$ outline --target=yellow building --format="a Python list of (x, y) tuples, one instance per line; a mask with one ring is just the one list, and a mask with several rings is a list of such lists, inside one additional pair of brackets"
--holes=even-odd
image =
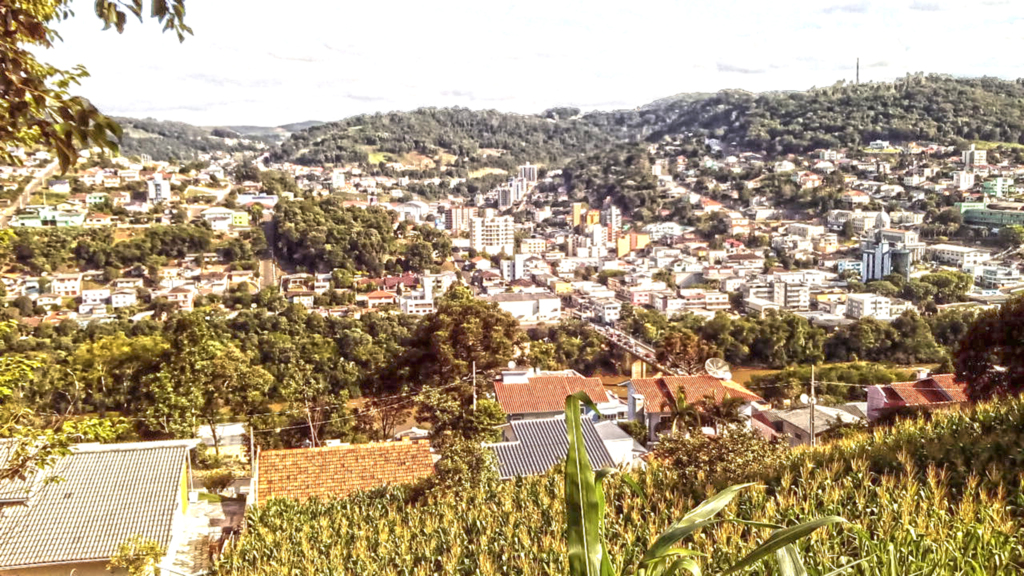
[(600, 211), (593, 209), (587, 211), (585, 218), (586, 226), (598, 225), (600, 222)]
[(551, 286), (555, 294), (560, 295), (567, 294), (571, 294), (573, 290), (571, 283), (563, 281), (554, 281)]
[(618, 257), (622, 257), (634, 251), (646, 248), (650, 243), (650, 235), (643, 233), (634, 233), (619, 237), (616, 243)]
[(583, 212), (583, 203), (577, 202), (572, 204), (572, 219), (571, 223), (573, 227), (577, 227), (581, 224), (582, 220)]

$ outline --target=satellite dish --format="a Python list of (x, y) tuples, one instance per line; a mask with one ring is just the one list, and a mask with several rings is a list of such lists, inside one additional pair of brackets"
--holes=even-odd
[(705, 363), (705, 371), (711, 376), (723, 380), (731, 380), (731, 370), (729, 364), (720, 358), (709, 358)]
[(807, 394), (801, 394), (800, 397), (800, 402), (803, 404), (809, 404), (809, 400), (810, 400)]
[(508, 363), (508, 367), (509, 369), (513, 369), (516, 368), (516, 362), (514, 361), (509, 361)]

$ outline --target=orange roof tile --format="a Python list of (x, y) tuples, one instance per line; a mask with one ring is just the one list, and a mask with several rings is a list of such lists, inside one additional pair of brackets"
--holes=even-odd
[(365, 296), (369, 299), (390, 299), (392, 300), (396, 298), (396, 295), (392, 293), (384, 291), (372, 291)]
[(301, 499), (313, 497), (343, 497), (353, 492), (388, 485), (408, 483), (429, 476), (433, 471), (433, 462), (428, 441), (399, 441), (300, 449), (271, 450), (260, 452), (256, 479), (259, 505), (274, 497)]
[(506, 383), (498, 380), (494, 383), (496, 399), (507, 414), (520, 414), (554, 412), (560, 412), (564, 410), (566, 396), (583, 391), (596, 403), (604, 403), (608, 401), (601, 380), (597, 378), (587, 378), (579, 376), (534, 376), (529, 378), (527, 383)]
[(968, 400), (966, 392), (966, 383), (958, 382), (953, 374), (942, 374), (932, 376), (918, 381), (904, 382), (896, 382), (882, 388), (888, 400), (889, 396), (887, 392), (891, 391), (897, 395), (904, 405), (910, 406), (956, 402), (964, 402)]
[(707, 375), (688, 376), (636, 379), (631, 380), (635, 392), (644, 396), (645, 408), (648, 412), (661, 413), (670, 412), (675, 400), (676, 391), (682, 390), (685, 400), (689, 403), (696, 403), (709, 396), (713, 397), (717, 403), (727, 396), (752, 401), (762, 401), (764, 400), (740, 384), (730, 381), (726, 383), (714, 377)]

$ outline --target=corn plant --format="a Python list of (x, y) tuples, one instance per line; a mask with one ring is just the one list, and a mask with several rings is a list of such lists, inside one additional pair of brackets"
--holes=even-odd
[[(568, 448), (565, 470), (565, 495), (568, 530), (568, 559), (570, 576), (614, 576), (614, 569), (604, 539), (604, 514), (605, 500), (601, 481), (614, 471), (605, 468), (595, 473), (585, 448), (581, 418), (581, 405), (585, 404), (597, 414), (599, 410), (586, 393), (580, 392), (566, 398), (565, 407)], [(701, 568), (696, 559), (698, 552), (676, 545), (699, 529), (721, 522), (714, 517), (731, 502), (741, 490), (754, 484), (731, 485), (703, 502), (666, 530), (643, 554), (636, 572), (637, 576), (673, 576), (687, 571), (694, 576), (702, 576)], [(840, 516), (827, 516), (786, 528), (771, 524), (745, 522), (774, 530), (768, 539), (736, 563), (724, 570), (723, 575), (731, 574), (758, 563), (772, 554), (776, 555), (781, 574), (788, 576), (807, 575), (794, 543), (826, 525), (846, 522)], [(831, 572), (837, 575), (863, 560)], [(629, 486), (638, 487), (630, 478)]]

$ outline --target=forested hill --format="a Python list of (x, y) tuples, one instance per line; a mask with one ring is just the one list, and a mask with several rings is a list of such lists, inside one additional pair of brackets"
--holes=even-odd
[(687, 94), (661, 100), (635, 110), (586, 114), (585, 120), (621, 138), (634, 136), (656, 141), (663, 136), (698, 131), (748, 149), (776, 152), (796, 152), (822, 147), (856, 146), (877, 139), (897, 141), (928, 140), (951, 142), (959, 139), (1024, 143), (1024, 80), (1008, 81), (992, 78), (957, 78), (941, 75), (909, 75), (890, 83), (842, 84), (800, 92), (753, 93), (736, 90), (722, 91), (709, 96)]
[(545, 118), (540, 116), (505, 113), (492, 110), (476, 111), (463, 108), (423, 108), (408, 112), (394, 112), (354, 116), (340, 121), (313, 127), (292, 135), (274, 155), (274, 159), (310, 164), (396, 160), (436, 159), (445, 155), (469, 160), (470, 165), (509, 169), (527, 161), (542, 164), (548, 164), (584, 153), (595, 151), (612, 143), (613, 138), (593, 125), (579, 120)]
[(147, 154), (155, 160), (191, 160), (200, 152), (224, 151), (229, 152), (258, 150), (258, 145), (241, 143), (233, 139), (241, 137), (236, 132), (220, 128), (203, 128), (180, 122), (155, 120), (151, 118), (141, 119), (119, 117), (115, 119), (123, 129), (123, 135), (121, 141), (121, 153), (126, 156)]

